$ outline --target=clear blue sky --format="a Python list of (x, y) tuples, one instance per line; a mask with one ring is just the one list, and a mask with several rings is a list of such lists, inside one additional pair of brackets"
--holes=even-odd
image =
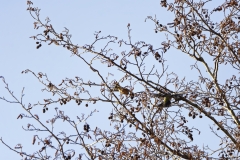
[[(89, 76), (84, 76), (86, 81), (95, 77), (87, 71), (86, 66), (82, 64), (80, 60), (70, 56), (70, 53), (63, 49), (45, 44), (37, 51), (35, 42), (29, 37), (40, 32), (33, 29), (33, 20), (27, 10), (26, 0), (9, 0), (1, 2), (0, 9), (1, 14), (0, 19), (1, 23), (0, 30), (1, 39), (0, 40), (0, 76), (4, 76), (10, 88), (14, 91), (15, 95), (19, 97), (23, 87), (25, 87), (25, 94), (24, 101), (26, 104), (31, 103), (35, 103), (43, 98), (50, 96), (40, 91), (43, 87), (31, 74), (23, 75), (20, 72), (25, 69), (30, 69), (33, 71), (47, 73), (49, 77), (53, 82), (58, 83), (65, 77), (71, 78), (85, 74), (89, 74)], [(168, 15), (160, 6), (159, 1), (151, 1), (127, 0), (115, 1), (111, 0), (79, 1), (71, 1), (43, 0), (39, 1), (35, 0), (33, 5), (41, 8), (40, 17), (44, 20), (47, 16), (52, 20), (51, 23), (57, 31), (62, 32), (66, 26), (73, 36), (73, 43), (83, 45), (92, 42), (94, 38), (93, 32), (101, 30), (102, 35), (113, 35), (121, 39), (127, 40), (127, 24), (131, 23), (133, 41), (143, 41), (153, 44), (157, 49), (164, 37), (163, 34), (156, 34), (154, 31), (154, 25), (151, 21), (143, 22), (147, 16), (157, 16), (161, 23), (165, 24), (170, 22), (171, 15)], [(20, 106), (0, 101), (0, 107), (1, 111), (0, 116), (0, 137), (7, 143), (13, 147), (18, 143), (26, 144), (25, 150), (31, 147), (32, 135), (37, 134), (23, 131), (21, 127), (29, 123), (33, 123), (29, 119), (21, 120), (16, 119), (19, 114), (24, 112)], [(188, 80), (197, 78), (197, 74), (193, 74), (189, 67), (193, 63), (188, 63), (189, 57), (185, 56), (178, 56), (170, 52), (168, 63), (170, 66), (170, 70), (180, 74), (181, 79), (186, 75)], [(21, 157), (0, 144), (0, 159), (21, 159)], [(5, 90), (2, 82), (0, 80), (0, 96), (10, 97)], [(103, 112), (100, 108), (100, 113), (95, 115), (101, 121), (103, 115), (107, 116), (109, 112)], [(75, 106), (70, 106), (68, 110), (64, 109), (70, 114), (76, 112)], [(50, 114), (50, 110), (49, 115), (46, 114), (42, 116), (46, 119)], [(41, 114), (41, 108), (35, 112)], [(87, 114), (92, 109), (84, 110)], [(115, 52), (121, 51), (119, 48)], [(76, 109), (81, 112), (80, 108)], [(208, 128), (208, 124), (204, 126)], [(188, 76), (185, 72), (188, 71)]]

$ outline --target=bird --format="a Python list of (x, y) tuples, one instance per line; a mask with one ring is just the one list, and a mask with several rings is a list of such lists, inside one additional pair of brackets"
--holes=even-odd
[(115, 87), (114, 85), (113, 91), (119, 91), (121, 95), (122, 94), (128, 95), (130, 92), (130, 90), (126, 88), (120, 86), (119, 83), (116, 83)]
[(158, 107), (170, 107), (171, 106), (171, 102), (172, 96), (169, 94), (167, 94), (167, 96), (166, 94), (164, 98), (163, 96), (163, 102), (158, 105)]
[(171, 94), (167, 93), (168, 94), (151, 94), (151, 96), (159, 98), (162, 100), (162, 103), (161, 103), (157, 105), (154, 106), (164, 108), (167, 107), (171, 107), (172, 103), (171, 102), (172, 98), (176, 99), (183, 95), (182, 93), (175, 94)]

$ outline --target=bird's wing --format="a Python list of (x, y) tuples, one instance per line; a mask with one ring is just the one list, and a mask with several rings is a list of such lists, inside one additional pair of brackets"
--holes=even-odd
[(187, 93), (174, 93), (172, 96), (172, 98), (179, 98), (183, 96), (183, 95)]
[(150, 96), (153, 97), (160, 98), (158, 99), (164, 100), (164, 99), (167, 95), (167, 94), (153, 93), (151, 93)]
[(181, 91), (183, 92), (178, 92), (171, 94), (174, 95), (181, 96), (181, 95), (189, 93), (186, 91)]

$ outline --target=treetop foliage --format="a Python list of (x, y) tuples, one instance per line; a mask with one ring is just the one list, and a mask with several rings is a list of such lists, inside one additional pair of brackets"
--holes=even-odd
[[(171, 13), (174, 17), (170, 23), (164, 24), (156, 17), (149, 16), (145, 19), (152, 22), (156, 33), (166, 38), (157, 49), (152, 45), (142, 41), (133, 42), (131, 36), (131, 23), (127, 24), (128, 33), (128, 39), (124, 40), (114, 36), (102, 36), (101, 31), (95, 32), (95, 39), (91, 44), (79, 45), (71, 40), (70, 30), (66, 27), (62, 32), (56, 31), (48, 18), (44, 19), (40, 18), (40, 9), (34, 6), (31, 1), (27, 1), (28, 11), (34, 21), (34, 28), (38, 33), (30, 37), (36, 42), (36, 50), (46, 46), (45, 44), (57, 46), (69, 51), (71, 55), (87, 66), (88, 71), (94, 73), (99, 79), (88, 80), (88, 75), (78, 75), (74, 77), (62, 79), (60, 84), (55, 84), (45, 73), (33, 71), (29, 69), (22, 71), (23, 74), (30, 73), (43, 85), (42, 91), (52, 93), (51, 97), (41, 100), (34, 104), (23, 104), (24, 88), (20, 98), (16, 97), (9, 87), (3, 76), (0, 77), (5, 85), (7, 90), (14, 100), (10, 100), (0, 96), (0, 99), (10, 103), (17, 103), (23, 108), (24, 113), (19, 114), (18, 119), (29, 118), (39, 125), (28, 124), (25, 131), (34, 131), (32, 145), (39, 144), (39, 149), (33, 153), (29, 153), (21, 144), (11, 147), (4, 140), (0, 139), (3, 144), (26, 159), (135, 159), (209, 159), (213, 157), (223, 159), (240, 159), (239, 155), (240, 147), (239, 139), (240, 133), (240, 114), (239, 110), (240, 98), (240, 43), (238, 38), (240, 30), (240, 3), (236, 0), (226, 1), (222, 4), (217, 4), (213, 9), (209, 9), (208, 4), (212, 1), (174, 0), (170, 1), (160, 0), (161, 9)], [(188, 81), (184, 78), (179, 78), (178, 73), (182, 72), (174, 65), (175, 71), (169, 71), (165, 57), (172, 51), (191, 57), (191, 68), (197, 74), (199, 79)], [(110, 106), (108, 119), (110, 123), (109, 130), (103, 130), (101, 125), (87, 123), (89, 119), (94, 118), (97, 108), (106, 104)], [(75, 117), (65, 114), (63, 106), (73, 102), (77, 106), (90, 105), (94, 108), (89, 114), (81, 113)], [(209, 136), (218, 139), (212, 149), (209, 142), (203, 139), (201, 144), (197, 140), (202, 132), (209, 132)], [(67, 124), (74, 130), (70, 134), (63, 128), (59, 128), (60, 132), (55, 130), (57, 122)], [(56, 110), (55, 114), (46, 122), (39, 117), (50, 110)], [(223, 79), (218, 77), (226, 67), (232, 75)], [(197, 127), (202, 123), (209, 123), (208, 131), (203, 131)], [(116, 53), (112, 47), (113, 44), (118, 44), (120, 50), (124, 48), (121, 53)], [(35, 107), (42, 107), (43, 113), (36, 113)], [(113, 75), (123, 75), (119, 80)], [(101, 41), (101, 49), (95, 46)], [(185, 72), (185, 76), (191, 79), (191, 75)], [(212, 18), (219, 16), (217, 20)], [(57, 104), (60, 107), (54, 108)], [(193, 128), (192, 123), (196, 123)]]

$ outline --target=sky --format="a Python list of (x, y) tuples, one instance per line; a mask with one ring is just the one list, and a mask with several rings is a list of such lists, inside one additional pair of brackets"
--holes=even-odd
[[(29, 69), (35, 72), (41, 72), (46, 73), (53, 82), (58, 83), (66, 77), (73, 78), (76, 76), (87, 75), (89, 76), (84, 76), (86, 81), (95, 79), (96, 75), (89, 73), (87, 66), (82, 63), (79, 59), (72, 57), (69, 52), (61, 48), (51, 45), (43, 44), (43, 47), (37, 50), (35, 42), (30, 37), (40, 32), (32, 27), (34, 21), (27, 10), (26, 0), (9, 0), (1, 2), (0, 9), (1, 14), (0, 19), (2, 23), (0, 27), (0, 46), (1, 50), (0, 55), (0, 76), (3, 76), (16, 96), (20, 97), (23, 87), (25, 88), (24, 93), (25, 93), (24, 100), (25, 104), (31, 103), (35, 103), (51, 95), (40, 90), (44, 88), (32, 74), (21, 74), (22, 70)], [(160, 47), (161, 43), (164, 39), (164, 35), (154, 33), (154, 24), (150, 21), (145, 22), (146, 16), (156, 16), (164, 24), (169, 23), (172, 16), (160, 7), (159, 1), (120, 0), (122, 1), (105, 0), (85, 1), (81, 0), (77, 1), (69, 1), (45, 0), (37, 1), (33, 1), (35, 7), (41, 8), (40, 16), (43, 20), (47, 17), (51, 18), (51, 23), (55, 29), (59, 32), (63, 31), (65, 26), (69, 29), (72, 36), (73, 43), (81, 45), (91, 43), (94, 39), (94, 31), (100, 31), (103, 36), (111, 35), (119, 37), (117, 38), (127, 40), (127, 24), (131, 24), (131, 33), (133, 41), (144, 41), (151, 44), (156, 48)], [(22, 130), (22, 126), (26, 126), (27, 123), (34, 123), (28, 119), (17, 120), (17, 116), (24, 112), (19, 105), (6, 103), (0, 100), (0, 124), (1, 128), (0, 133), (0, 137), (8, 144), (12, 147), (19, 143), (31, 146), (32, 136), (37, 133), (26, 132)], [(168, 59), (169, 69), (179, 74), (180, 78), (186, 77), (189, 80), (199, 77), (190, 68), (191, 63), (188, 62), (190, 58), (186, 56), (179, 56), (175, 53), (169, 52)], [(22, 159), (0, 143), (0, 151), (1, 149), (0, 159)], [(90, 113), (93, 108), (76, 108), (75, 104), (70, 104), (68, 109), (63, 109), (70, 115), (82, 112)], [(101, 122), (106, 122), (101, 118), (109, 116), (109, 112), (104, 112), (105, 109), (99, 108), (99, 112), (94, 115)], [(5, 89), (1, 80), (0, 82), (0, 95), (11, 100), (11, 98)], [(42, 108), (37, 108), (35, 111), (45, 119), (53, 113), (53, 109), (43, 116), (41, 113)], [(112, 106), (106, 106), (110, 111)], [(205, 123), (202, 127), (209, 127)], [(120, 52), (120, 49), (116, 49), (115, 52)], [(94, 123), (94, 118), (89, 121)]]

